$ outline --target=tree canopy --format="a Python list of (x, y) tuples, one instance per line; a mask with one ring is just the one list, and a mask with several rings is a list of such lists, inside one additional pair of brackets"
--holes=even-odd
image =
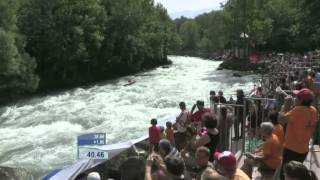
[(22, 94), (38, 90), (72, 86), (83, 84), (89, 82), (101, 80), (136, 72), (159, 65), (168, 63), (167, 56), (168, 52), (178, 47), (181, 43), (180, 37), (176, 32), (174, 23), (169, 17), (165, 8), (160, 5), (154, 4), (153, 0), (48, 0), (1, 0), (0, 6), (0, 96), (4, 96), (4, 92), (11, 94)]
[[(185, 51), (197, 51), (214, 52), (223, 49), (228, 49), (234, 47), (242, 47), (246, 45), (256, 50), (287, 51), (301, 52), (319, 47), (320, 37), (320, 14), (318, 10), (320, 7), (319, 2), (315, 0), (304, 0), (300, 1), (284, 0), (229, 0), (222, 5), (221, 9), (200, 15), (193, 19), (187, 19), (183, 17), (175, 20), (177, 29), (183, 41), (183, 44), (180, 50)], [(185, 27), (188, 27), (188, 35), (186, 32)]]

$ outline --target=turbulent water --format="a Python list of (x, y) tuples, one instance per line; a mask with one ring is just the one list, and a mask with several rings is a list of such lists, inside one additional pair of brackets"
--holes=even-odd
[[(179, 112), (178, 105), (179, 101), (185, 101), (189, 108), (196, 100), (201, 99), (208, 103), (209, 90), (224, 90), (226, 94), (233, 94), (237, 88), (249, 89), (253, 87), (252, 76), (232, 77), (232, 71), (219, 71), (215, 70), (221, 62), (208, 61), (197, 58), (170, 56), (173, 63), (169, 68), (159, 68), (132, 76), (125, 77), (93, 86), (74, 89), (56, 94), (32, 99), (13, 106), (5, 107), (0, 110), (0, 165), (4, 166), (25, 168), (38, 178), (51, 170), (65, 166), (72, 163), (76, 160), (76, 137), (80, 134), (94, 132), (106, 132), (109, 143), (121, 142), (145, 135), (151, 118), (160, 118), (170, 114)], [(129, 86), (123, 86), (129, 79), (133, 79), (137, 82)]]

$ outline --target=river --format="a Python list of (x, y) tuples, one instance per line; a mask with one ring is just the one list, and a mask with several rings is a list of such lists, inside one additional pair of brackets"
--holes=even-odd
[[(169, 56), (173, 63), (168, 69), (160, 67), (153, 70), (109, 81), (88, 87), (83, 87), (41, 97), (34, 98), (17, 104), (0, 109), (0, 165), (4, 166), (25, 168), (37, 178), (42, 176), (51, 170), (65, 166), (72, 163), (76, 160), (76, 139), (79, 134), (94, 132), (106, 132), (109, 143), (123, 142), (130, 139), (137, 138), (147, 133), (151, 118), (159, 118), (179, 112), (178, 105), (179, 101), (185, 101), (189, 109), (196, 100), (204, 100), (207, 106), (209, 90), (224, 90), (225, 94), (233, 94), (237, 88), (242, 88), (247, 90), (253, 88), (253, 75), (240, 77), (232, 77), (232, 71), (225, 70), (217, 71), (216, 69), (221, 62), (211, 61), (191, 57)], [(123, 86), (129, 79), (133, 79), (137, 82), (129, 86)]]

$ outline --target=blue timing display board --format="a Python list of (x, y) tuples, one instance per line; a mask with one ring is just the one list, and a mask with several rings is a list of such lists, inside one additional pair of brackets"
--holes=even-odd
[(78, 141), (77, 139), (78, 145), (78, 146), (93, 145), (106, 145), (107, 141), (106, 143), (106, 133), (89, 133), (91, 134), (86, 134), (78, 136)]

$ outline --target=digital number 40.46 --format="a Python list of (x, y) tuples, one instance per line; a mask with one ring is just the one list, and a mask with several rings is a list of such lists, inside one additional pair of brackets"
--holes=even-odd
[(96, 157), (100, 158), (104, 158), (104, 152), (97, 152), (95, 155), (95, 152), (88, 152), (87, 155), (87, 157), (92, 158), (96, 158)]

